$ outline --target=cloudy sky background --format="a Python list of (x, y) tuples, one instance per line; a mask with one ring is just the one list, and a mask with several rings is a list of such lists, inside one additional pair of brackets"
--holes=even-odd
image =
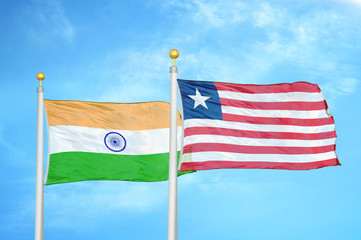
[[(178, 60), (179, 78), (240, 83), (265, 84), (306, 81), (319, 84), (336, 121), (337, 153), (342, 166), (308, 171), (264, 170), (208, 170), (186, 175), (178, 178), (178, 217), (179, 239), (236, 240), (281, 239), (360, 239), (361, 189), (360, 107), (361, 75), (361, 1), (357, 0), (207, 1), (203, 0), (167, 1), (87, 1), (33, 0), (29, 1), (0, 1), (0, 33), (0, 112), (0, 239), (34, 239), (35, 209), (36, 106), (37, 72), (43, 71), (47, 77), (43, 83), (46, 99), (120, 102), (169, 101), (169, 68), (172, 63), (168, 55), (169, 49), (176, 48), (181, 52)], [(167, 238), (167, 182), (147, 183), (93, 181), (45, 186), (45, 239), (141, 239), (158, 240)]]

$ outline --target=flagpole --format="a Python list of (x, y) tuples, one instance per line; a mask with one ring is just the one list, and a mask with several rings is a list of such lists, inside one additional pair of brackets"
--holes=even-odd
[(35, 240), (44, 240), (44, 200), (43, 169), (43, 111), (43, 95), (44, 89), (41, 85), (43, 79), (45, 79), (45, 75), (40, 71), (36, 76), (39, 81), (40, 81), (40, 85), (37, 89), (37, 142), (36, 165), (36, 189), (35, 224)]
[(168, 240), (177, 240), (177, 77), (178, 69), (175, 65), (175, 59), (179, 56), (179, 52), (175, 49), (170, 50), (169, 55), (173, 60), (173, 66), (170, 67), (171, 95), (170, 93), (170, 121), (169, 154), (169, 173), (168, 208)]

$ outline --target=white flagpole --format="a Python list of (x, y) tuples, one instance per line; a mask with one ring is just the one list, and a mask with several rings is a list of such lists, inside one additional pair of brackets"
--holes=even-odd
[(173, 66), (170, 67), (171, 92), (170, 97), (170, 126), (169, 149), (169, 173), (168, 208), (168, 240), (177, 240), (177, 75), (178, 69), (175, 65), (175, 59), (180, 55), (176, 49), (172, 49), (169, 53), (169, 55), (173, 60)]
[(44, 89), (41, 85), (42, 80), (44, 80), (45, 76), (43, 73), (39, 72), (36, 77), (40, 81), (40, 85), (37, 89), (37, 142), (36, 165), (36, 195), (35, 218), (35, 240), (43, 240), (44, 238), (44, 206), (43, 202), (44, 202), (43, 192), (44, 188), (43, 181), (43, 117), (44, 119), (43, 112), (43, 95)]

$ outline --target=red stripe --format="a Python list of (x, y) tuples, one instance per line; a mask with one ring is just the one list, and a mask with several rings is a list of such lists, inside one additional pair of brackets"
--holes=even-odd
[(213, 135), (218, 135), (238, 137), (252, 138), (273, 139), (288, 139), (309, 140), (316, 140), (333, 138), (337, 137), (335, 131), (330, 132), (314, 133), (302, 133), (280, 132), (264, 132), (258, 131), (238, 130), (222, 128), (204, 127), (192, 127), (184, 129), (184, 137), (195, 135), (202, 135), (206, 134)]
[(297, 110), (301, 111), (314, 110), (321, 110), (326, 109), (326, 106), (324, 101), (312, 102), (299, 102), (295, 101), (291, 102), (258, 102), (246, 101), (223, 98), (219, 98), (222, 106), (226, 106), (242, 108), (250, 109), (273, 110)]
[(242, 115), (237, 115), (233, 114), (223, 113), (223, 121), (240, 122), (256, 124), (275, 125), (283, 125), (304, 126), (320, 126), (325, 125), (334, 124), (334, 120), (332, 116), (327, 118), (306, 119), (290, 118), (283, 118), (261, 117), (253, 117)]
[(322, 146), (318, 147), (291, 147), (269, 146), (252, 146), (231, 144), (217, 143), (194, 143), (196, 144), (191, 144), (184, 146), (183, 150), (183, 154), (189, 153), (202, 152), (228, 152), (233, 153), (256, 154), (311, 154), (324, 153), (328, 152), (335, 151), (335, 145)]
[(275, 169), (298, 170), (307, 170), (320, 168), (328, 166), (334, 166), (341, 165), (336, 157), (335, 159), (332, 159), (320, 161), (305, 163), (298, 163), (276, 162), (248, 162), (218, 161), (196, 162), (185, 162), (181, 164), (180, 172), (186, 171), (205, 170), (211, 169), (232, 168), (243, 168), (247, 169), (251, 168), (264, 169)]
[(317, 84), (313, 84), (306, 82), (298, 82), (290, 84), (289, 83), (270, 85), (254, 85), (238, 84), (226, 83), (214, 82), (215, 86), (216, 86), (217, 90), (237, 92), (248, 93), (254, 94), (257, 93), (276, 93), (299, 92), (313, 92), (317, 93), (321, 91)]

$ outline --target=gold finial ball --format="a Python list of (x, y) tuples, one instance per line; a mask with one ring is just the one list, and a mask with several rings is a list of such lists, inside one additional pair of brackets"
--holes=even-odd
[(170, 50), (169, 54), (170, 58), (174, 59), (178, 58), (179, 54), (178, 50), (174, 49), (173, 49), (171, 50)]
[(45, 78), (45, 74), (41, 72), (39, 72), (36, 76), (36, 78), (40, 81), (44, 80)]

